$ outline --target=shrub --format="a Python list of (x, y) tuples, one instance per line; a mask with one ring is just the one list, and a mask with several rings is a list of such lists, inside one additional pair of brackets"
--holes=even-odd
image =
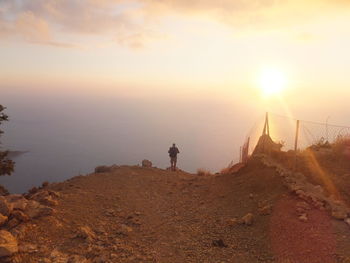
[(201, 169), (197, 169), (197, 175), (200, 176), (213, 176), (213, 175), (210, 171), (203, 169), (199, 168)]

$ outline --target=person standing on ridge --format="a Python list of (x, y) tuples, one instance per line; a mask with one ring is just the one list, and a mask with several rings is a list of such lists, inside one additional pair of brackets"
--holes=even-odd
[(169, 154), (171, 166), (171, 170), (174, 171), (176, 171), (177, 158), (177, 154), (180, 153), (178, 149), (175, 144), (174, 142), (173, 145), (173, 146), (169, 148), (168, 152)]

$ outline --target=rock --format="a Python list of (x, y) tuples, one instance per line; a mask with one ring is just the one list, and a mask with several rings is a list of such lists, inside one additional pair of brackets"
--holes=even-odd
[(43, 216), (47, 216), (53, 214), (54, 210), (52, 208), (42, 205), (36, 201), (32, 200), (29, 200), (24, 212), (31, 218), (35, 218)]
[(37, 245), (29, 243), (21, 243), (19, 246), (19, 252), (22, 253), (34, 253), (38, 251)]
[(249, 213), (247, 214), (243, 217), (242, 218), (240, 221), (241, 223), (249, 226), (253, 224), (254, 217), (252, 213)]
[(86, 263), (90, 262), (83, 256), (79, 255), (74, 255), (70, 256), (67, 262), (68, 263)]
[(92, 231), (90, 227), (86, 226), (83, 226), (79, 228), (77, 233), (76, 237), (82, 238), (90, 241), (96, 238), (96, 236), (94, 232)]
[(272, 207), (271, 205), (267, 205), (263, 207), (258, 210), (258, 211), (260, 215), (270, 215), (272, 212)]
[(134, 230), (130, 227), (124, 224), (120, 225), (120, 228), (117, 232), (118, 234), (127, 235), (133, 231)]
[(7, 221), (8, 219), (8, 217), (1, 214), (0, 215), (0, 226), (4, 225)]
[(51, 252), (50, 256), (50, 260), (51, 258), (52, 262), (57, 263), (67, 263), (68, 259), (68, 256), (65, 254), (61, 252), (56, 249), (55, 249)]
[(58, 205), (58, 201), (53, 199), (53, 197), (55, 197), (59, 196), (56, 192), (50, 191), (40, 191), (32, 195), (30, 199), (34, 200), (44, 205), (51, 206), (56, 206)]
[(237, 225), (239, 223), (237, 218), (233, 218), (228, 220), (227, 221), (228, 226), (233, 227)]
[(0, 212), (2, 215), (9, 216), (13, 209), (13, 206), (8, 202), (4, 196), (0, 196)]
[(19, 210), (14, 210), (11, 215), (13, 217), (17, 219), (21, 222), (26, 222), (30, 220), (29, 216), (27, 215), (23, 212)]
[(28, 203), (28, 200), (26, 198), (22, 197), (22, 198), (16, 200), (11, 202), (11, 203), (13, 207), (13, 209), (18, 210), (20, 210), (24, 211)]
[(2, 230), (0, 230), (0, 258), (3, 257), (8, 257), (18, 252), (18, 245), (17, 241), (10, 232)]
[(303, 213), (305, 214), (300, 215), (298, 218), (299, 220), (303, 222), (307, 222), (308, 221), (307, 214)]
[(300, 208), (304, 210), (310, 210), (311, 208), (311, 206), (307, 203), (303, 201), (302, 202), (298, 202), (296, 205), (297, 208)]
[(152, 162), (148, 160), (146, 160), (146, 159), (142, 161), (142, 167), (152, 167)]
[(350, 218), (346, 218), (345, 220), (344, 218), (344, 222), (349, 226), (350, 226)]
[(347, 212), (343, 210), (332, 210), (332, 214), (331, 212), (332, 217), (339, 220), (343, 220), (347, 218)]
[(254, 197), (254, 196), (251, 192), (249, 195), (250, 200), (251, 199), (255, 198)]
[(4, 196), (9, 195), (9, 192), (8, 191), (4, 186), (0, 185), (0, 196)]
[(22, 222), (18, 219), (16, 218), (12, 218), (7, 222), (6, 226), (9, 230), (10, 229), (14, 228), (20, 224)]
[(112, 168), (104, 165), (100, 166), (99, 166), (95, 168), (95, 173), (108, 173), (112, 171)]
[(213, 240), (212, 242), (212, 246), (217, 247), (223, 248), (224, 247), (229, 247), (224, 243), (225, 242), (221, 239), (217, 240)]

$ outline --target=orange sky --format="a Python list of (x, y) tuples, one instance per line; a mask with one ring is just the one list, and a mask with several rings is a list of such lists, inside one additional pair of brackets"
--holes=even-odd
[[(311, 103), (315, 103), (315, 92), (318, 96), (315, 107), (321, 108), (318, 104), (327, 104), (327, 112), (347, 105), (346, 96), (350, 95), (349, 87), (350, 65), (350, 2), (339, 0), (280, 1), (268, 0), (255, 1), (239, 0), (224, 0), (219, 2), (208, 0), (187, 1), (183, 0), (73, 0), (15, 0), (1, 0), (0, 5), (0, 89), (5, 90), (17, 88), (33, 92), (85, 92), (95, 94), (102, 92), (120, 96), (154, 96), (165, 97), (170, 95), (215, 97), (239, 103), (250, 103), (261, 110), (270, 109), (280, 112), (286, 107), (263, 99), (256, 83), (260, 71), (267, 67), (275, 67), (286, 75), (287, 89), (282, 93), (286, 105), (293, 110), (297, 108), (309, 109)], [(322, 119), (323, 117), (309, 116)]]

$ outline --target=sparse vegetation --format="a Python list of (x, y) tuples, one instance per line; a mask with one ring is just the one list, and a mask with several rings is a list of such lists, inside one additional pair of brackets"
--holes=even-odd
[(210, 171), (200, 168), (201, 169), (197, 169), (197, 175), (200, 176), (213, 176), (213, 175)]
[[(11, 174), (14, 170), (14, 162), (8, 158), (8, 151), (0, 151), (0, 176), (5, 175), (11, 175)], [(1, 105), (0, 106), (0, 126), (4, 121), (8, 121), (8, 116), (3, 112), (6, 108)], [(2, 132), (4, 131), (0, 130), (0, 135), (4, 133)]]

